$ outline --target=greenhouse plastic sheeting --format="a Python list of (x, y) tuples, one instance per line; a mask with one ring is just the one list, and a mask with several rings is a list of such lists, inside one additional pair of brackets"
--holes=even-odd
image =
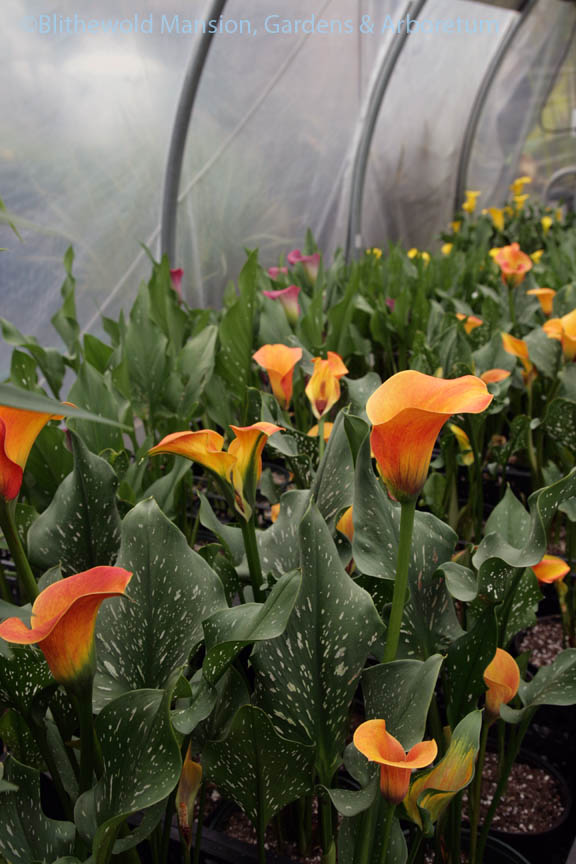
[[(574, 81), (574, 54), (576, 31), (576, 4), (554, 0), (540, 0), (521, 27), (493, 83), (488, 100), (480, 117), (469, 167), (468, 180), (471, 187), (483, 191), (479, 203), (483, 206), (501, 206), (506, 196), (507, 188), (517, 172), (530, 175), (534, 182), (527, 191), (533, 194), (541, 194), (550, 175), (560, 169), (576, 164), (576, 131), (573, 112), (576, 108)], [(548, 112), (542, 110), (554, 92), (554, 98)], [(548, 129), (545, 123), (546, 112), (550, 119)]]
[[(103, 0), (45, 3), (40, 0), (5, 0), (3, 29), (0, 42), (5, 84), (1, 91), (0, 194), (22, 233), (21, 243), (4, 223), (0, 228), (0, 278), (1, 315), (44, 342), (57, 342), (48, 320), (58, 306), (64, 251), (74, 245), (80, 317), (85, 329), (96, 328), (100, 313), (114, 315), (133, 298), (139, 281), (149, 270), (142, 243), (159, 253), (161, 197), (166, 156), (183, 77), (199, 37), (160, 31), (161, 15), (200, 18), (207, 14), (208, 2), (167, 3), (163, 0)], [(351, 168), (370, 90), (384, 56), (397, 36), (389, 29), (403, 17), (406, 5), (395, 0), (234, 0), (229, 0), (225, 13), (229, 19), (248, 18), (257, 31), (248, 36), (218, 35), (213, 40), (189, 131), (180, 190), (176, 265), (184, 267), (187, 298), (194, 303), (218, 305), (226, 282), (237, 275), (246, 248), (261, 247), (263, 263), (273, 264), (281, 253), (302, 244), (306, 227), (311, 227), (328, 256), (347, 239)], [(474, 95), (494, 51), (516, 13), (462, 0), (429, 0), (421, 19), (497, 20), (499, 28), (483, 33), (414, 33), (407, 42), (384, 100), (370, 158), (363, 223), (365, 243), (383, 245), (390, 239), (423, 246), (449, 218), (458, 153)], [(154, 32), (102, 32), (62, 34), (38, 32), (38, 16), (50, 12), (57, 28), (60, 16), (137, 21), (152, 18)], [(317, 18), (354, 22), (353, 34), (266, 34), (262, 21), (271, 13), (290, 20)], [(357, 28), (363, 14), (369, 15), (376, 32), (362, 35)], [(5, 369), (9, 351), (0, 345), (0, 369)], [(518, 63), (513, 74), (525, 75), (525, 65)], [(541, 0), (564, 7), (558, 0)]]

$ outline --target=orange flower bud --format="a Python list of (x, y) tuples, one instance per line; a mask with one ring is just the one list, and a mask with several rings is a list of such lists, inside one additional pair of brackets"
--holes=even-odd
[(564, 560), (559, 557), (547, 554), (543, 556), (542, 560), (537, 564), (531, 567), (539, 582), (548, 584), (562, 580), (570, 571), (570, 566)]
[(314, 370), (305, 390), (307, 396), (311, 404), (314, 415), (318, 420), (326, 414), (340, 398), (340, 380), (348, 371), (341, 358), (337, 353), (328, 351), (327, 359), (313, 358)]
[(274, 395), (283, 409), (287, 409), (292, 398), (293, 386), (293, 373), (296, 365), (302, 358), (302, 348), (291, 348), (282, 344), (263, 345), (253, 356), (253, 359), (266, 370)]
[(499, 717), (501, 705), (509, 703), (517, 694), (520, 682), (520, 673), (517, 663), (511, 655), (501, 648), (497, 648), (495, 656), (484, 672), (484, 681), (488, 689), (485, 695), (486, 707), (488, 722), (492, 722)]
[(336, 525), (336, 529), (347, 537), (352, 542), (354, 535), (353, 508), (351, 505), (341, 516)]
[(484, 322), (481, 318), (473, 315), (467, 315), (460, 313), (456, 313), (456, 317), (459, 321), (463, 322), (464, 328), (467, 334), (468, 334), (478, 327), (482, 326)]

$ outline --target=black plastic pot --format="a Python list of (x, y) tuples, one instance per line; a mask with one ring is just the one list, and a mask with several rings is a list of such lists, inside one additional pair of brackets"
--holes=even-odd
[(544, 859), (533, 857), (530, 860), (517, 850), (498, 838), (490, 836), (487, 841), (483, 864), (541, 864)]
[[(548, 830), (540, 832), (522, 833), (514, 833), (505, 831), (492, 826), (490, 834), (493, 838), (504, 843), (522, 854), (531, 856), (535, 864), (546, 861), (550, 864), (557, 861), (564, 861), (569, 848), (574, 839), (574, 825), (571, 818), (573, 807), (573, 797), (567, 781), (557, 768), (541, 755), (522, 749), (517, 760), (518, 763), (545, 770), (547, 774), (553, 777), (559, 789), (564, 807), (562, 815)], [(539, 790), (535, 790), (535, 794), (539, 795)]]

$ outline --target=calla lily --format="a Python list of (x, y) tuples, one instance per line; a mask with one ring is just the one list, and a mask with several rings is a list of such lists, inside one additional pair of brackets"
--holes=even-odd
[(345, 510), (336, 524), (336, 529), (347, 537), (352, 542), (354, 536), (353, 507), (351, 506)]
[(518, 285), (523, 281), (526, 275), (532, 268), (533, 264), (529, 256), (522, 252), (518, 243), (512, 243), (511, 245), (499, 248), (497, 252), (493, 257), (501, 270), (503, 281), (513, 285)]
[(543, 312), (547, 315), (552, 314), (553, 308), (553, 301), (556, 293), (553, 289), (542, 287), (544, 288), (537, 288), (531, 289), (526, 292), (527, 295), (537, 297)]
[(422, 774), (413, 782), (403, 803), (410, 818), (423, 830), (423, 825), (420, 810), (426, 810), (432, 822), (436, 821), (448, 806), (455, 795), (468, 786), (473, 778), (476, 758), (478, 753), (481, 718), (480, 712), (475, 711), (464, 718), (456, 727), (451, 737), (448, 749), (440, 762), (429, 771)]
[(279, 516), (281, 504), (277, 503), (276, 504), (272, 504), (270, 509), (271, 511), (270, 518), (272, 523), (276, 522)]
[(516, 212), (518, 213), (522, 212), (523, 209), (526, 202), (530, 196), (527, 194), (519, 194), (513, 196)]
[(406, 752), (398, 740), (386, 731), (386, 725), (384, 719), (374, 719), (362, 723), (356, 730), (353, 738), (355, 747), (370, 761), (380, 764), (380, 788), (383, 796), (391, 804), (396, 805), (402, 802), (409, 790), (411, 774), (414, 769), (426, 767), (433, 762), (437, 754), (437, 743), (432, 740), (419, 742)]
[(417, 496), (425, 483), (434, 444), (443, 425), (455, 413), (482, 413), (494, 399), (480, 378), (470, 375), (450, 380), (445, 380), (410, 370), (398, 373), (382, 384), (368, 399), (366, 410), (372, 424), (371, 445), (382, 476), (390, 493), (399, 501), (409, 501)]
[(407, 251), (407, 257), (412, 260), (419, 257), (427, 264), (430, 262), (430, 254), (426, 251), (421, 251), (414, 247)]
[(550, 584), (562, 580), (570, 571), (570, 567), (561, 557), (546, 554), (539, 563), (531, 567), (539, 582)]
[(38, 435), (45, 425), (52, 419), (62, 419), (60, 415), (23, 410), (4, 406), (0, 406), (0, 495), (7, 501), (13, 500), (18, 496), (22, 482), (24, 469), (31, 449)]
[(287, 267), (272, 266), (268, 270), (268, 274), (271, 279), (275, 281), (277, 280), (279, 275), (285, 275), (289, 272)]
[(295, 366), (302, 359), (302, 348), (292, 348), (282, 344), (263, 345), (253, 356), (254, 360), (266, 370), (274, 394), (282, 408), (287, 409), (292, 399), (293, 385), (293, 374)]
[(179, 302), (183, 302), (182, 287), (182, 283), (184, 272), (180, 267), (176, 269), (171, 269), (170, 272), (171, 285), (177, 296), (179, 300)]
[(446, 243), (441, 246), (441, 254), (445, 256), (447, 256), (451, 254), (453, 248), (453, 244), (451, 243)]
[(178, 822), (182, 837), (189, 850), (192, 844), (192, 834), (194, 806), (202, 781), (203, 772), (202, 765), (192, 760), (191, 755), (191, 745), (189, 745), (182, 769), (181, 776), (176, 795), (176, 807), (178, 818)]
[(483, 325), (484, 323), (482, 319), (476, 316), (472, 315), (466, 315), (462, 313), (456, 313), (456, 317), (459, 321), (463, 322), (464, 328), (467, 334), (471, 333), (475, 329)]
[(377, 247), (373, 247), (366, 250), (366, 254), (369, 255), (373, 256), (376, 260), (378, 260), (382, 258), (383, 252), (381, 248)]
[(509, 377), (510, 377), (511, 373), (507, 370), (496, 368), (485, 371), (485, 372), (480, 375), (481, 380), (483, 380), (486, 384), (497, 383), (504, 380)]
[(528, 385), (534, 375), (534, 367), (529, 358), (528, 346), (525, 341), (512, 336), (506, 333), (502, 333), (502, 343), (505, 351), (520, 359), (524, 368), (524, 380)]
[(466, 199), (462, 206), (462, 210), (470, 214), (474, 213), (477, 203), (477, 199), (482, 193), (479, 191), (466, 190)]
[(227, 452), (222, 450), (224, 439), (220, 434), (212, 430), (190, 431), (174, 433), (167, 436), (157, 445), (149, 451), (149, 456), (164, 453), (183, 456), (202, 465), (217, 475), (230, 499), (231, 495), (236, 509), (246, 521), (250, 519), (255, 501), (256, 489), (262, 471), (261, 454), (268, 438), (282, 428), (266, 422), (260, 422), (247, 427), (230, 427), (237, 437), (231, 442)]
[(541, 223), (544, 235), (548, 233), (554, 222), (553, 218), (549, 216), (545, 216), (541, 218)]
[(288, 253), (287, 258), (288, 264), (293, 267), (297, 264), (301, 264), (304, 268), (307, 275), (312, 282), (315, 282), (317, 277), (321, 258), (320, 253), (315, 253), (311, 255), (303, 255), (300, 250), (296, 249)]
[(119, 567), (101, 566), (79, 573), (51, 584), (37, 596), (32, 607), (31, 628), (27, 627), (20, 618), (9, 618), (0, 624), (0, 637), (13, 644), (36, 644), (42, 651), (54, 677), (60, 683), (69, 685), (92, 677), (95, 669), (94, 632), (96, 617), (101, 604), (107, 598), (124, 595), (132, 574)]
[[(324, 441), (328, 442), (334, 426), (334, 423), (328, 422), (328, 421), (324, 423), (323, 433)], [(311, 437), (318, 437), (319, 433), (319, 426), (320, 425), (316, 424), (308, 431), (307, 435)]]
[(501, 705), (509, 703), (517, 694), (520, 682), (520, 673), (517, 663), (511, 655), (501, 648), (497, 648), (495, 656), (484, 672), (483, 678), (488, 689), (485, 695), (486, 705), (486, 710), (489, 724), (499, 718)]
[(451, 227), (454, 234), (458, 234), (460, 232), (462, 224), (461, 220), (451, 221)]
[(522, 195), (524, 188), (524, 186), (532, 182), (532, 178), (526, 175), (524, 175), (515, 179), (509, 188), (513, 195)]
[(485, 212), (490, 215), (493, 225), (497, 231), (501, 232), (504, 230), (505, 218), (505, 214), (503, 210), (495, 207), (492, 207), (483, 212)]
[(262, 292), (264, 296), (272, 300), (278, 300), (283, 307), (289, 322), (293, 325), (297, 323), (301, 311), (298, 298), (301, 288), (295, 285), (291, 285), (284, 289), (276, 291), (268, 291), (266, 290)]
[(544, 252), (544, 250), (538, 250), (533, 253), (530, 256), (534, 263), (539, 263), (543, 256)]
[(348, 371), (341, 358), (336, 352), (327, 351), (327, 359), (313, 358), (314, 371), (306, 387), (305, 392), (311, 404), (314, 415), (319, 420), (327, 413), (340, 398), (340, 380)]
[(555, 339), (561, 342), (564, 358), (569, 361), (573, 361), (576, 356), (576, 310), (574, 310), (561, 318), (551, 318), (544, 324), (542, 328), (549, 338)]
[(449, 428), (456, 438), (461, 455), (462, 463), (467, 466), (474, 464), (474, 455), (469, 437), (464, 430), (454, 424), (449, 424)]
[(282, 429), (277, 426), (267, 422), (260, 422), (250, 426), (244, 427), (230, 426), (236, 436), (231, 442), (228, 449), (228, 454), (234, 457), (235, 461), (232, 471), (232, 483), (234, 491), (236, 509), (246, 520), (250, 519), (255, 502), (256, 490), (262, 472), (262, 451), (269, 437)]

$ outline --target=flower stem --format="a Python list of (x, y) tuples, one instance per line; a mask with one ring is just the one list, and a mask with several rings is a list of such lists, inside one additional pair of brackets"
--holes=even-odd
[(388, 627), (386, 644), (383, 657), (383, 663), (390, 662), (396, 659), (407, 589), (412, 538), (416, 503), (416, 498), (406, 502), (402, 502), (396, 576), (392, 606)]
[(244, 519), (240, 520), (248, 566), (252, 585), (255, 602), (264, 602), (265, 596), (261, 588), (263, 579), (258, 549), (254, 516), (252, 516), (248, 521)]
[(388, 851), (396, 806), (385, 801), (383, 798), (382, 802), (386, 808), (384, 830), (380, 860), (380, 864), (386, 864), (388, 855)]
[(324, 454), (325, 445), (324, 434), (324, 430), (325, 418), (323, 415), (319, 420), (318, 427), (319, 451), (319, 462), (321, 462)]
[(332, 804), (328, 794), (321, 794), (320, 799), (321, 829), (322, 833), (322, 864), (336, 864), (336, 848), (334, 838), (332, 819)]
[(15, 519), (15, 501), (8, 502), (0, 496), (0, 526), (16, 567), (22, 599), (33, 602), (38, 594), (38, 587), (19, 536)]
[(94, 771), (99, 778), (103, 772), (103, 765), (102, 758), (94, 727), (92, 708), (92, 677), (70, 688), (70, 694), (77, 711), (80, 728), (80, 791), (84, 792), (92, 787)]
[(482, 728), (479, 751), (476, 766), (476, 771), (470, 797), (470, 837), (469, 858), (470, 864), (477, 864), (478, 858), (477, 859), (478, 835), (478, 829), (480, 809), (482, 778), (489, 727), (489, 723), (484, 723)]

